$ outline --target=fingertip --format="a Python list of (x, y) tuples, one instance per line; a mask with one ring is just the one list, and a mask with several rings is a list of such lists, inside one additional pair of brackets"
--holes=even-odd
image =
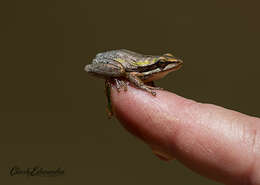
[[(224, 182), (231, 182), (234, 177), (238, 180), (243, 179), (250, 168), (254, 154), (248, 143), (255, 143), (251, 131), (259, 128), (255, 122), (260, 123), (259, 119), (250, 117), (234, 111), (229, 110), (213, 105), (198, 103), (166, 91), (156, 90), (157, 95), (155, 97), (145, 91), (129, 86), (127, 92), (118, 92), (112, 88), (111, 97), (114, 112), (116, 116), (125, 128), (135, 135), (143, 140), (150, 146), (157, 146), (152, 149), (155, 155), (164, 160), (176, 158), (181, 161), (189, 167), (205, 175)], [(245, 135), (248, 142), (243, 141)]]

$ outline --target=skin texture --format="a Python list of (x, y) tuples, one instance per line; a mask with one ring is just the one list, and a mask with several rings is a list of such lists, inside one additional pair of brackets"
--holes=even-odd
[(260, 119), (255, 117), (248, 116), (240, 113), (217, 106), (209, 104), (203, 104), (187, 99), (166, 91), (156, 90), (156, 97), (152, 96), (151, 94), (129, 86), (127, 92), (121, 91), (119, 94), (112, 85), (111, 98), (114, 112), (117, 118), (127, 130), (141, 139), (150, 146), (152, 150), (160, 159), (166, 160), (176, 159), (180, 161), (189, 168), (203, 175), (220, 182), (231, 185), (245, 185), (249, 184), (256, 185), (260, 184)]

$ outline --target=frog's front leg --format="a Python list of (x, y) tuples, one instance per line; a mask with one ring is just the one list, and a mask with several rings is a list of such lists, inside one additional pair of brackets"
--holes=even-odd
[(133, 84), (139, 88), (144, 90), (150, 93), (154, 96), (156, 96), (156, 92), (153, 90), (158, 90), (162, 88), (158, 87), (154, 87), (146, 85), (138, 76), (142, 75), (141, 74), (136, 72), (131, 72), (126, 74), (127, 79), (129, 79), (129, 81), (133, 83)]
[(149, 81), (151, 82), (146, 82), (145, 84), (152, 87), (156, 87), (154, 81)]

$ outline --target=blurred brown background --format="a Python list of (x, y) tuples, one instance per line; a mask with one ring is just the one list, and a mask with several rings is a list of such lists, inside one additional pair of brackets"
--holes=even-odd
[[(0, 141), (1, 145), (0, 178), (6, 184), (75, 184), (123, 184), (127, 185), (138, 184), (156, 185), (161, 184), (218, 184), (196, 174), (176, 161), (165, 163), (157, 159), (151, 152), (149, 148), (124, 130), (116, 119), (108, 120), (105, 110), (104, 81), (89, 77), (83, 70), (85, 64), (90, 63), (96, 53), (107, 50), (125, 48), (147, 54), (160, 54), (170, 52), (184, 59), (183, 69), (156, 83), (163, 87), (179, 95), (198, 101), (212, 103), (251, 115), (260, 116), (259, 57), (260, 30), (259, 21), (260, 15), (256, 1), (209, 1), (205, 0), (191, 1), (184, 0), (152, 1), (120, 1), (54, 0), (36, 1), (32, 0), (10, 1), (0, 1), (0, 108)], [(15, 165), (25, 168), (37, 165), (48, 168), (65, 168), (65, 175), (53, 178), (10, 176), (9, 169)]]

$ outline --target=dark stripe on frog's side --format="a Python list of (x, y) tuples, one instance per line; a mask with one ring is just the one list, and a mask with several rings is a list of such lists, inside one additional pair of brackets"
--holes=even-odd
[(171, 62), (163, 62), (157, 61), (157, 62), (153, 64), (148, 66), (144, 66), (138, 67), (134, 69), (126, 69), (127, 72), (140, 72), (140, 73), (144, 72), (151, 71), (157, 68), (161, 68), (162, 69), (170, 63), (173, 63)]

